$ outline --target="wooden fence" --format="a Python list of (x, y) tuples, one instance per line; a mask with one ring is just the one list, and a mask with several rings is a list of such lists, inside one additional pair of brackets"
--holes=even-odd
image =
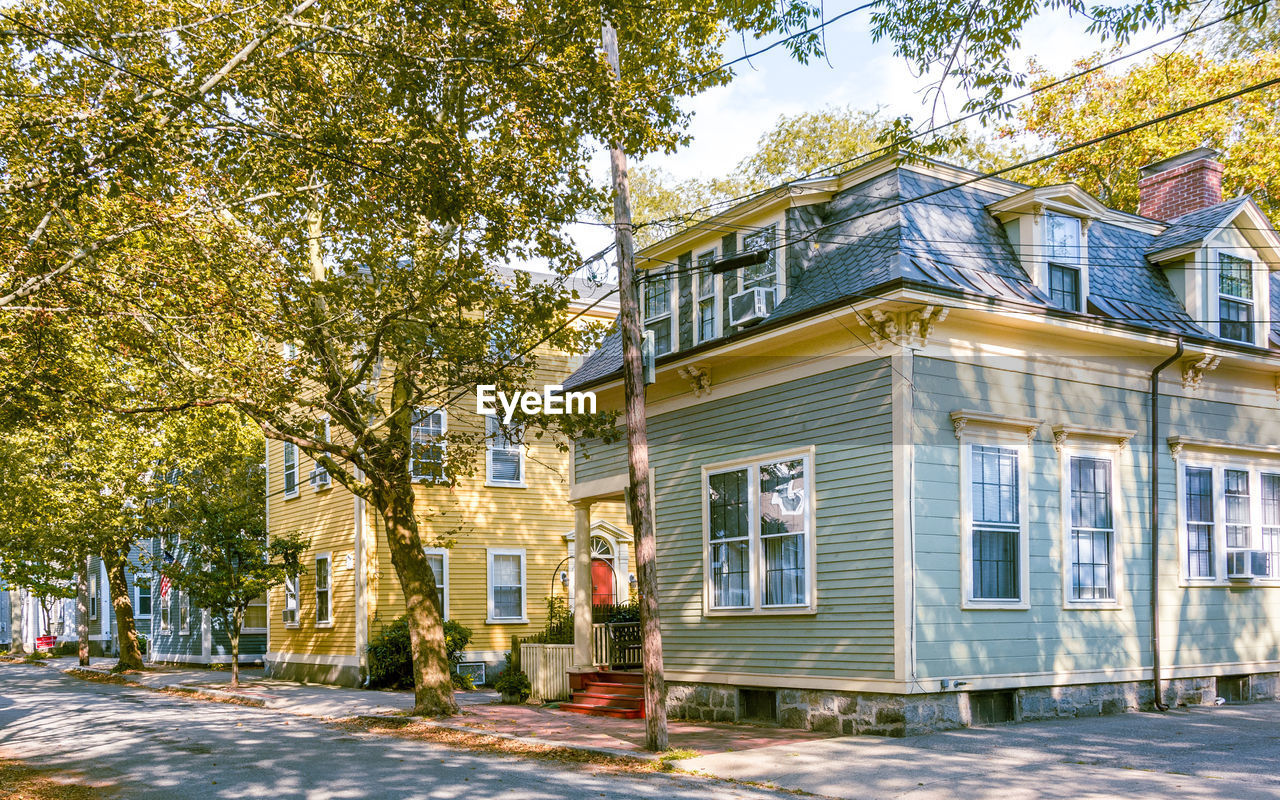
[(569, 699), (571, 693), (569, 684), (568, 671), (573, 662), (573, 644), (537, 644), (521, 643), (520, 648), (520, 667), (529, 679), (532, 691), (530, 700), (544, 702)]

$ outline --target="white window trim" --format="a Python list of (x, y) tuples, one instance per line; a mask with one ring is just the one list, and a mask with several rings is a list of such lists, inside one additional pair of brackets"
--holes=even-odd
[(702, 258), (710, 254), (710, 261), (714, 261), (720, 252), (718, 247), (714, 246), (699, 253), (693, 258), (692, 312), (693, 341), (695, 346), (723, 337), (723, 276), (719, 274), (712, 274), (712, 292), (710, 296), (713, 305), (714, 319), (713, 332), (710, 338), (702, 338), (699, 314), (701, 302), (704, 298), (699, 296), (700, 280), (703, 271)]
[[(431, 407), (415, 409), (415, 413), (426, 415), (440, 414), (440, 435), (442, 439), (440, 443), (442, 459), (441, 469), (447, 461), (447, 442), (444, 438), (448, 431), (449, 420), (447, 411), (443, 408)], [(410, 461), (410, 478), (412, 483), (433, 484), (441, 484), (446, 481), (433, 479), (428, 476), (419, 476), (414, 473), (414, 461), (411, 450)], [(412, 445), (412, 426), (411, 424), (410, 439)]]
[[(287, 629), (295, 629), (300, 627), (301, 616), (300, 593), (300, 573), (295, 573), (291, 576), (286, 576), (286, 582), (282, 585), (284, 606), (281, 611), (287, 609), (290, 590), (290, 584), (292, 584), (292, 592), (294, 599), (294, 622), (283, 621), (283, 613), (281, 618), (283, 626)], [(270, 624), (270, 617), (268, 617), (268, 627)]]
[[(1029, 529), (1028, 475), (1031, 465), (1030, 436), (1020, 430), (1009, 430), (985, 426), (981, 429), (971, 429), (967, 424), (957, 434), (960, 440), (959, 452), (961, 545), (961, 608), (965, 610), (1026, 610), (1030, 608)], [(1018, 565), (1019, 595), (1018, 599), (986, 599), (973, 597), (973, 543), (972, 458), (974, 445), (1008, 448), (1017, 451), (1019, 504)]]
[[(178, 612), (178, 635), (190, 635), (191, 631), (191, 612), (190, 599), (188, 594), (175, 589)], [(183, 614), (184, 602), (186, 610), (185, 619)]]
[[(270, 617), (269, 600), (264, 596), (262, 605), (264, 606), (267, 625), (263, 627), (253, 627), (246, 625), (242, 626), (241, 634), (267, 634), (270, 623)], [(246, 614), (245, 618), (247, 619), (247, 608), (257, 604), (252, 601), (246, 608)]]
[(518, 453), (519, 459), (520, 481), (508, 481), (493, 478), (493, 454), (495, 450), (494, 444), (493, 433), (490, 429), (490, 420), (494, 420), (496, 425), (499, 418), (494, 415), (485, 416), (485, 435), (486, 451), (485, 486), (497, 488), (527, 488), (526, 477), (526, 447), (523, 441), (523, 432), (521, 437), (522, 441), (514, 448)]
[[(1242, 550), (1226, 546), (1226, 527), (1224, 471), (1233, 469), (1249, 471), (1250, 507), (1250, 550), (1261, 550), (1262, 506), (1261, 473), (1280, 474), (1280, 448), (1270, 449), (1266, 452), (1249, 452), (1249, 447), (1211, 442), (1198, 442), (1177, 437), (1170, 437), (1176, 471), (1176, 480), (1179, 581), (1180, 587), (1223, 587), (1280, 586), (1280, 577), (1254, 578), (1249, 582), (1227, 578), (1227, 553)], [(1213, 550), (1214, 576), (1210, 578), (1190, 576), (1188, 557), (1188, 537), (1186, 513), (1186, 469), (1209, 468), (1213, 473)]]
[[(1061, 566), (1063, 582), (1063, 608), (1074, 610), (1105, 609), (1118, 609), (1122, 607), (1120, 599), (1123, 595), (1122, 579), (1125, 573), (1119, 542), (1121, 538), (1120, 487), (1121, 454), (1125, 451), (1122, 445), (1104, 446), (1067, 445), (1060, 447), (1060, 507), (1061, 517), (1060, 540)], [(1110, 467), (1112, 532), (1109, 558), (1113, 599), (1105, 600), (1072, 598), (1071, 511), (1071, 477), (1070, 466), (1072, 458), (1087, 458), (1109, 461)]]
[[(487, 572), (486, 580), (487, 612), (486, 624), (508, 625), (528, 623), (527, 613), (528, 595), (527, 589), (528, 581), (527, 556), (525, 548), (486, 548)], [(500, 555), (515, 555), (521, 558), (521, 617), (502, 618), (496, 617), (493, 592), (494, 557)]]
[[(156, 597), (160, 602), (159, 625), (159, 630), (164, 633), (172, 633), (172, 607), (171, 609), (172, 596), (167, 596), (162, 598), (157, 592)], [(155, 573), (154, 584), (158, 588), (159, 582), (162, 578), (159, 573)], [(153, 599), (153, 608), (156, 601)]]
[[(299, 460), (300, 454), (296, 445), (285, 441), (282, 445), (282, 478), (283, 498), (288, 499), (299, 497)], [(293, 465), (291, 470), (286, 457), (289, 448), (293, 448)], [(288, 483), (287, 476), (292, 472), (293, 476), (293, 490), (287, 490)]]
[[(135, 577), (133, 591), (133, 607), (135, 611), (135, 617), (139, 619), (145, 619), (149, 620), (154, 612), (155, 604), (155, 597), (154, 593), (149, 592), (149, 596), (152, 613), (144, 614), (139, 613), (141, 592), (137, 577)], [(153, 584), (148, 585), (153, 588)]]
[(443, 548), (425, 547), (424, 551), (426, 555), (439, 555), (442, 557), (443, 571), (443, 576), (435, 576), (438, 582), (443, 578), (444, 589), (442, 596), (442, 619), (446, 622), (449, 618), (449, 548)]
[[(310, 482), (314, 492), (318, 492), (327, 491), (332, 488), (332, 478), (328, 476), (327, 469), (319, 463), (317, 459), (313, 459), (313, 474)], [(327, 443), (331, 442), (331, 418), (326, 414), (322, 419), (323, 425), (324, 441)], [(330, 479), (325, 481), (322, 485), (318, 483), (316, 479), (321, 473)]]
[[(785, 214), (779, 214), (751, 227), (749, 231), (740, 232), (737, 238), (738, 255), (749, 251), (745, 248), (745, 241), (748, 236), (766, 229), (776, 225), (772, 252), (776, 262), (777, 277), (775, 295), (775, 307), (787, 297), (789, 288), (786, 265), (787, 229)], [(744, 292), (745, 267), (734, 271), (736, 279), (737, 293)]]
[(89, 575), (89, 594), (88, 601), (89, 621), (97, 621), (99, 617), (99, 607), (101, 603), (101, 596), (100, 589), (98, 585), (98, 577), (95, 575)]
[[(1260, 335), (1264, 337), (1268, 335), (1269, 327), (1262, 315), (1262, 302), (1268, 298), (1262, 296), (1263, 286), (1268, 285), (1270, 277), (1265, 265), (1259, 270), (1259, 260), (1253, 252), (1241, 254), (1237, 249), (1230, 247), (1219, 247), (1210, 249), (1209, 257), (1211, 265), (1209, 287), (1210, 308), (1207, 318), (1214, 320), (1214, 334), (1226, 341), (1258, 346), (1258, 339)], [(1248, 341), (1226, 338), (1221, 333), (1222, 322), (1220, 316), (1222, 298), (1249, 303), (1251, 307), (1252, 328), (1252, 339)], [(1231, 256), (1249, 262), (1253, 295), (1250, 299), (1221, 293), (1221, 255)]]
[[(664, 356), (679, 351), (678, 326), (679, 274), (664, 268), (658, 268), (651, 271), (646, 271), (646, 280), (641, 283), (640, 301), (641, 309), (641, 331), (647, 330), (650, 324), (666, 319), (670, 330), (670, 338), (671, 348), (665, 353), (655, 354), (655, 358)], [(657, 274), (667, 281), (668, 309), (666, 314), (650, 317), (646, 314), (648, 281), (653, 280), (648, 274)]]
[[(328, 581), (326, 603), (327, 616), (325, 621), (320, 621), (319, 616), (319, 589), (313, 576), (313, 599), (315, 600), (316, 612), (314, 620), (316, 628), (332, 628), (334, 624), (333, 604), (334, 584), (334, 564), (331, 551), (314, 554), (313, 565), (323, 560), (327, 562), (327, 571)], [(317, 568), (314, 576), (318, 576), (319, 572)]]
[[(777, 451), (756, 456), (704, 465), (701, 470), (700, 486), (702, 511), (703, 599), (703, 617), (802, 615), (816, 614), (818, 603), (816, 543), (817, 539), (816, 513), (817, 501), (815, 468), (816, 460), (816, 445), (805, 448)], [(758, 465), (796, 459), (804, 460), (808, 499), (806, 558), (806, 603), (786, 606), (763, 606), (762, 601), (763, 593), (760, 583), (763, 573), (763, 549), (760, 543)], [(749, 469), (749, 586), (751, 605), (744, 607), (714, 607), (711, 563), (709, 479), (712, 475), (744, 469)]]

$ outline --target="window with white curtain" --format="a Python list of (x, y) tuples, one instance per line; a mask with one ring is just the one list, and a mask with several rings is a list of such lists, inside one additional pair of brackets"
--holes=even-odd
[(523, 621), (525, 617), (525, 551), (521, 549), (492, 549), (488, 551), (489, 595), (489, 617), (491, 621)]

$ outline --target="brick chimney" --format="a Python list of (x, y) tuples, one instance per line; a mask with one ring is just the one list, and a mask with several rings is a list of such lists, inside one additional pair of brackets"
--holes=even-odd
[(1143, 216), (1166, 221), (1222, 202), (1222, 183), (1223, 165), (1217, 160), (1219, 153), (1213, 149), (1202, 147), (1140, 168), (1138, 213)]

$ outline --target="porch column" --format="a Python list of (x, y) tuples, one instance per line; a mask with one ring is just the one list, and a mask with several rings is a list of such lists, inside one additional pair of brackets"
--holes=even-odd
[(575, 504), (574, 567), (574, 667), (593, 667), (592, 636), (592, 604), (591, 547), (591, 527), (590, 502), (580, 501)]

